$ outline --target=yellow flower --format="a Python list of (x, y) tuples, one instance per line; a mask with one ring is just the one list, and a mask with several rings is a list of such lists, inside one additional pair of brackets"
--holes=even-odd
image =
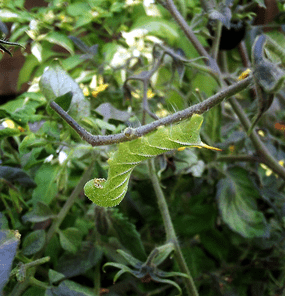
[(109, 85), (107, 84), (102, 84), (97, 87), (96, 88), (96, 89), (91, 92), (93, 93), (91, 93), (94, 98), (96, 98), (98, 94), (106, 89)]
[(154, 94), (151, 89), (148, 89), (147, 94), (147, 98), (150, 99), (154, 97), (155, 96), (155, 92)]

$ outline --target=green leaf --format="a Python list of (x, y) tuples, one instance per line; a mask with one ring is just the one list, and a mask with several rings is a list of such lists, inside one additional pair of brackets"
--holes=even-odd
[(28, 122), (32, 122), (38, 120), (42, 118), (43, 117), (39, 115), (35, 115), (36, 111), (36, 109), (44, 104), (45, 102), (44, 98), (39, 94), (33, 93), (25, 92), (15, 100), (10, 101), (7, 103), (1, 106), (1, 110), (3, 110), (9, 113), (9, 118), (13, 120), (19, 124), (20, 125), (24, 125)]
[(221, 105), (218, 105), (211, 109), (206, 113), (205, 119), (205, 123), (203, 127), (203, 131), (206, 133), (213, 142), (214, 143), (220, 142), (221, 138), (221, 129), (222, 111)]
[(117, 233), (120, 241), (122, 245), (126, 248), (131, 251), (134, 256), (142, 260), (144, 260), (146, 256), (146, 255), (141, 239), (140, 235), (136, 229), (135, 225), (132, 223), (128, 221), (128, 219), (118, 212), (114, 212), (116, 213), (110, 217), (112, 222), (113, 227)]
[(56, 283), (64, 279), (65, 277), (65, 275), (56, 271), (55, 271), (51, 269), (49, 269), (48, 274), (49, 279), (51, 283)]
[(227, 177), (219, 181), (217, 188), (217, 199), (220, 212), (225, 223), (234, 231), (247, 238), (260, 237), (268, 237), (269, 233), (269, 227), (262, 212), (258, 211), (256, 201), (259, 195), (253, 183), (250, 179), (247, 171), (243, 168), (235, 167), (227, 171)]
[(41, 250), (44, 247), (45, 243), (45, 231), (43, 230), (37, 230), (32, 232), (31, 232), (24, 238), (22, 247), (22, 251), (25, 256), (29, 256), (35, 254)]
[(0, 19), (4, 22), (11, 22), (18, 21), (19, 15), (16, 13), (12, 12), (9, 10), (5, 9), (1, 9), (0, 12)]
[(56, 98), (55, 101), (63, 110), (67, 111), (69, 109), (72, 99), (73, 93), (70, 91), (65, 94)]
[(45, 290), (41, 287), (35, 286), (33, 286), (29, 288), (21, 295), (26, 296), (44, 296), (48, 294), (45, 294)]
[(82, 233), (76, 228), (74, 228), (70, 227), (62, 231), (60, 230), (58, 231), (60, 239), (60, 243), (63, 249), (71, 253), (75, 254), (79, 248), (81, 244), (82, 237)]
[(31, 76), (35, 69), (40, 64), (37, 58), (33, 55), (29, 55), (25, 58), (25, 62), (24, 64), (21, 68), (18, 79), (17, 84), (17, 90), (20, 91), (22, 84), (26, 83), (27, 82), (31, 79)]
[(41, 138), (37, 138), (35, 134), (34, 133), (30, 133), (24, 138), (19, 146), (19, 149), (20, 155), (23, 155), (38, 147), (42, 150), (46, 144), (46, 140)]
[(167, 39), (170, 44), (174, 44), (175, 42), (179, 37), (178, 29), (176, 25), (170, 22), (160, 18), (156, 17), (147, 16), (143, 16), (138, 19), (134, 24), (131, 29), (131, 31), (139, 29), (143, 29), (147, 31), (149, 35), (154, 35), (163, 39)]
[(1, 129), (0, 132), (0, 140), (1, 140), (7, 137), (10, 137), (18, 135), (21, 133), (19, 129), (11, 128), (3, 128), (5, 129)]
[(29, 222), (27, 221), (34, 223), (42, 222), (55, 217), (48, 205), (42, 202), (37, 202), (32, 210), (23, 216), (22, 219), (24, 223)]
[(55, 60), (49, 68), (44, 73), (41, 78), (40, 83), (40, 88), (42, 92), (49, 101), (54, 100), (58, 97), (64, 95), (69, 92), (72, 92), (73, 94), (71, 105), (69, 112), (70, 115), (76, 118), (80, 118), (90, 116), (90, 103), (84, 96), (82, 91), (79, 86), (64, 70), (60, 65), (59, 61)]
[(71, 40), (65, 35), (58, 32), (50, 32), (50, 33), (46, 35), (44, 39), (50, 42), (51, 43), (56, 44), (63, 47), (64, 48), (71, 54), (74, 54), (73, 44)]
[(202, 244), (207, 250), (210, 253), (218, 259), (221, 260), (226, 260), (229, 253), (230, 245), (229, 240), (219, 231), (215, 229), (210, 229), (210, 230), (200, 233), (199, 236)]
[(13, 206), (15, 210), (19, 213), (22, 211), (22, 207), (21, 203), (23, 202), (24, 203), (23, 199), (20, 192), (15, 188), (11, 187), (9, 189), (9, 199), (13, 202)]
[(71, 16), (80, 16), (86, 14), (88, 14), (90, 10), (90, 6), (85, 2), (76, 2), (78, 3), (74, 3), (67, 6), (67, 13)]
[(1, 230), (5, 230), (9, 229), (9, 223), (6, 217), (3, 213), (0, 213), (0, 228)]
[(47, 204), (50, 204), (57, 193), (57, 189), (56, 180), (57, 176), (58, 168), (57, 166), (52, 166), (52, 165), (48, 163), (44, 163), (38, 170), (36, 173), (35, 177), (35, 181), (37, 185), (37, 186), (33, 192), (32, 197), (32, 202), (35, 203), (41, 201)]

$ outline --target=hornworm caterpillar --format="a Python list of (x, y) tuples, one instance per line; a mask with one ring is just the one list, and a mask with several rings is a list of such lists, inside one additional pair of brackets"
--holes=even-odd
[(118, 205), (124, 197), (127, 191), (129, 179), (134, 168), (141, 162), (147, 159), (152, 158), (167, 151), (169, 151), (183, 147), (193, 147), (206, 148), (216, 150), (220, 150), (220, 149), (209, 146), (203, 143), (200, 138), (200, 129), (203, 121), (203, 117), (195, 113), (191, 118), (175, 125), (161, 128), (147, 135), (129, 142), (121, 143), (118, 145), (118, 149), (111, 157), (108, 161), (109, 167), (108, 176), (107, 180), (99, 178), (88, 181), (85, 185), (84, 190), (85, 194), (91, 201), (100, 206), (109, 207)]

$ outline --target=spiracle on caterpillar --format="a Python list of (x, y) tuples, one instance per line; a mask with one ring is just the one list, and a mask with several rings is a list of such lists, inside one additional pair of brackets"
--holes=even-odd
[(127, 192), (129, 180), (132, 172), (135, 167), (143, 161), (161, 154), (167, 151), (176, 150), (182, 150), (183, 147), (194, 147), (211, 149), (220, 151), (220, 149), (206, 145), (201, 141), (200, 134), (200, 130), (204, 117), (195, 113), (191, 118), (174, 125), (161, 128), (147, 135), (128, 142), (120, 143), (117, 151), (115, 151), (108, 161), (109, 166), (108, 175), (108, 179), (96, 178), (87, 182), (84, 187), (84, 193), (91, 201), (100, 206), (107, 207), (112, 207), (118, 205), (122, 200)]

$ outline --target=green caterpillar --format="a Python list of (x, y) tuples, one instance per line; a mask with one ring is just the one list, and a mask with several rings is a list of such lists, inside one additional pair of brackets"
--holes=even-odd
[(100, 206), (111, 207), (118, 205), (124, 197), (127, 191), (129, 179), (134, 168), (141, 162), (147, 159), (152, 158), (167, 151), (170, 151), (176, 149), (181, 149), (184, 147), (193, 147), (206, 148), (216, 150), (221, 150), (207, 145), (202, 142), (200, 138), (200, 129), (203, 121), (203, 117), (195, 113), (191, 118), (178, 124), (166, 127), (162, 127), (146, 136), (141, 137), (130, 142), (120, 143), (118, 149), (111, 157), (108, 161), (109, 167), (108, 176), (107, 180), (99, 178), (93, 179), (86, 183), (84, 189), (85, 194), (91, 201)]

